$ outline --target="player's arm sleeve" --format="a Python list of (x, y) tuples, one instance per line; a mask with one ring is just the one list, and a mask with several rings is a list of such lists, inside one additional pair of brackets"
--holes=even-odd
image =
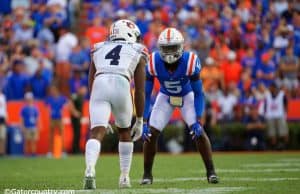
[(205, 100), (204, 94), (202, 88), (202, 82), (199, 78), (197, 81), (192, 81), (191, 84), (194, 94), (194, 104), (197, 117), (198, 118), (200, 118), (204, 112)]
[(151, 97), (152, 92), (154, 84), (154, 77), (149, 73), (148, 68), (146, 65), (146, 74), (145, 91), (145, 102), (144, 115), (143, 113), (144, 120), (148, 120), (150, 113)]
[(195, 70), (194, 72), (190, 78), (191, 84), (192, 89), (194, 93), (194, 104), (197, 117), (198, 118), (202, 117), (203, 111), (204, 113), (205, 102), (205, 98), (202, 87), (202, 82), (200, 79), (200, 72), (201, 68), (200, 61), (197, 57), (196, 62)]

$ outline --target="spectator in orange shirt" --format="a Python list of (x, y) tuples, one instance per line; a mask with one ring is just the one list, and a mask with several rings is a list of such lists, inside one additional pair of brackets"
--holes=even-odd
[(227, 58), (228, 60), (222, 64), (221, 68), (223, 72), (224, 75), (225, 87), (232, 83), (234, 83), (236, 86), (239, 81), (240, 81), (240, 77), (242, 69), (242, 68), (240, 63), (236, 61), (236, 54), (234, 51), (230, 51), (227, 55)]
[(216, 38), (213, 46), (210, 52), (210, 56), (214, 58), (216, 61), (220, 63), (227, 59), (226, 58), (226, 57), (230, 51), (230, 49), (227, 44), (225, 35), (219, 34), (218, 34)]
[(208, 91), (209, 87), (211, 87), (213, 84), (217, 84), (220, 88), (220, 85), (223, 89), (224, 79), (223, 74), (219, 66), (212, 57), (207, 57), (205, 61), (205, 65), (203, 67), (200, 75), (203, 82), (204, 91)]
[(86, 30), (85, 35), (90, 41), (91, 45), (92, 45), (98, 42), (102, 42), (102, 41), (106, 40), (108, 33), (108, 32), (107, 28), (102, 25), (102, 21), (100, 17), (95, 17), (93, 21), (93, 26), (90, 27)]

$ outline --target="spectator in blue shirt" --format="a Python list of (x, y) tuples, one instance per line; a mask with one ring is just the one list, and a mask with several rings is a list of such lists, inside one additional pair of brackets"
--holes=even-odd
[(255, 76), (255, 75), (257, 64), (256, 55), (255, 57), (253, 48), (249, 47), (248, 47), (246, 51), (246, 53), (245, 57), (242, 58), (241, 63), (244, 69), (245, 68), (250, 68), (251, 70), (251, 77), (254, 78)]
[(39, 112), (37, 108), (34, 104), (34, 101), (33, 94), (29, 92), (25, 94), (26, 105), (22, 108), (21, 112), (22, 124), (22, 128), (24, 133), (25, 141), (24, 153), (27, 155), (31, 155), (32, 156), (36, 155), (36, 145), (38, 138), (38, 122)]
[(276, 67), (273, 61), (272, 62), (272, 57), (270, 53), (267, 52), (263, 54), (261, 58), (261, 63), (258, 68), (256, 74), (257, 80), (262, 83), (267, 87), (271, 86), (270, 85), (273, 81), (275, 79)]
[(46, 98), (46, 104), (49, 108), (50, 116), (50, 122), (49, 141), (49, 147), (47, 156), (52, 158), (53, 148), (54, 134), (55, 130), (58, 130), (62, 138), (62, 145), (63, 155), (65, 155), (64, 140), (63, 132), (62, 113), (63, 108), (67, 102), (67, 98), (60, 94), (60, 93), (58, 89), (55, 85), (51, 85), (50, 89), (50, 93), (49, 97)]
[(58, 4), (54, 4), (52, 5), (48, 5), (48, 8), (49, 12), (45, 13), (44, 18), (44, 25), (49, 26), (50, 29), (53, 33), (55, 38), (55, 42), (57, 42), (59, 38), (59, 29), (64, 26), (66, 25), (67, 20), (67, 16), (65, 10)]
[(149, 22), (146, 18), (146, 10), (140, 8), (136, 13), (136, 17), (137, 17), (136, 21), (136, 25), (138, 26), (140, 30), (142, 35), (144, 35), (147, 31), (148, 33), (148, 29), (150, 21)]
[(47, 9), (46, 4), (45, 4), (42, 2), (38, 2), (34, 4), (32, 4), (32, 7), (33, 11), (31, 15), (31, 19), (34, 20), (35, 23), (34, 32), (35, 30), (34, 34), (37, 35), (37, 34), (44, 26), (44, 21), (47, 15)]
[(81, 47), (79, 43), (78, 45), (73, 48), (71, 53), (69, 57), (69, 60), (71, 64), (73, 70), (76, 69), (81, 70), (86, 72), (88, 71), (89, 63), (89, 58), (85, 53)]
[(44, 99), (47, 95), (48, 89), (50, 85), (50, 83), (45, 73), (44, 72), (43, 63), (42, 65), (40, 61), (39, 68), (34, 75), (30, 78), (29, 83), (30, 88), (35, 98), (40, 99)]
[(87, 87), (88, 85), (88, 81), (87, 77), (84, 73), (77, 69), (76, 68), (73, 72), (72, 76), (69, 81), (69, 86), (71, 94), (73, 94), (77, 92), (80, 87), (85, 86)]
[(294, 48), (295, 56), (296, 54), (299, 58), (300, 56), (300, 24), (299, 20), (300, 16), (300, 6), (298, 6), (296, 10), (295, 8), (294, 18), (293, 16), (294, 32)]
[(24, 98), (25, 91), (28, 89), (28, 77), (25, 75), (24, 70), (24, 66), (23, 61), (19, 60), (15, 60), (13, 63), (12, 73), (7, 76), (7, 81), (6, 85), (4, 89), (4, 92), (6, 96), (7, 100), (20, 100)]

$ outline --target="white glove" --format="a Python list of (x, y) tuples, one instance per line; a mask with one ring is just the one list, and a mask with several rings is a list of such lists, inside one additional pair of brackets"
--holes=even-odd
[(133, 141), (137, 141), (140, 137), (141, 139), (142, 134), (143, 124), (143, 118), (141, 117), (137, 118), (136, 117), (136, 121), (132, 128), (131, 132), (131, 136)]
[(112, 127), (109, 123), (108, 126), (106, 128), (106, 133), (109, 134), (113, 134), (114, 132)]

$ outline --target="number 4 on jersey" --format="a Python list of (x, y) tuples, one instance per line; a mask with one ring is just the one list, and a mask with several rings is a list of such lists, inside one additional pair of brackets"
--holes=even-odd
[(119, 56), (122, 46), (123, 45), (118, 45), (111, 50), (111, 51), (106, 54), (105, 59), (111, 59), (110, 65), (117, 65), (119, 64), (120, 54)]

